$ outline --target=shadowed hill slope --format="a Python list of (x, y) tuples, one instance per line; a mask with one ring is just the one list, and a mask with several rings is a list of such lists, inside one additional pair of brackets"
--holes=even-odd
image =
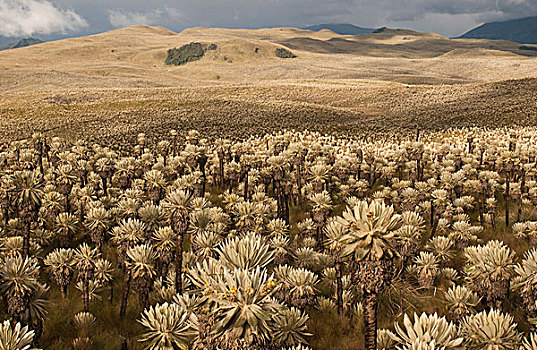
[(537, 16), (523, 18), (505, 21), (486, 23), (462, 35), (461, 38), (489, 39), (496, 40), (507, 40), (519, 43), (528, 44), (537, 44)]

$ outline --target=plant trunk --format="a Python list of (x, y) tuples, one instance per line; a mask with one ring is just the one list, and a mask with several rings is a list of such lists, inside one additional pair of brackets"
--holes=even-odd
[(23, 258), (25, 258), (29, 256), (30, 245), (31, 223), (28, 221), (27, 221), (25, 226), (26, 230), (23, 240)]
[(286, 194), (283, 195), (284, 201), (284, 219), (287, 225), (291, 224), (290, 223), (289, 203), (289, 196)]
[(244, 188), (243, 197), (246, 202), (248, 199), (248, 185), (249, 187), (248, 178), (248, 171), (246, 171), (244, 177)]
[(150, 304), (149, 299), (149, 291), (147, 290), (143, 290), (139, 295), (139, 303), (142, 310), (148, 309)]
[(69, 194), (65, 194), (64, 199), (64, 207), (66, 212), (69, 213), (70, 213), (70, 205)]
[(202, 174), (202, 190), (201, 197), (203, 197), (205, 196), (206, 186), (206, 181), (207, 183), (206, 176), (206, 172), (205, 165), (202, 166), (200, 165), (201, 170)]
[(108, 193), (107, 188), (107, 179), (106, 177), (102, 177), (103, 194), (105, 196), (107, 196)]
[(338, 314), (341, 316), (343, 315), (343, 297), (342, 276), (342, 269), (341, 262), (338, 258), (335, 263), (336, 277), (336, 302)]
[(322, 230), (323, 226), (321, 222), (316, 222), (316, 235), (317, 245), (319, 249), (320, 252), (323, 252), (324, 250), (323, 238), (323, 234)]
[(126, 313), (127, 306), (129, 293), (130, 291), (131, 274), (132, 273), (128, 272), (126, 277), (122, 300), (120, 310), (120, 318), (123, 319)]
[(122, 336), (120, 336), (121, 342), (121, 350), (128, 350), (128, 346), (126, 338)]
[(509, 208), (510, 188), (510, 184), (509, 180), (507, 180), (506, 185), (506, 190), (504, 195), (505, 207), (505, 227), (508, 228), (509, 226), (509, 215), (510, 217)]
[(183, 245), (184, 237), (183, 233), (178, 233), (177, 240), (176, 249), (175, 264), (175, 268), (176, 274), (175, 283), (176, 293), (178, 293), (182, 295), (183, 291), (182, 280), (182, 271), (183, 249)]
[(224, 173), (224, 162), (223, 158), (219, 158), (219, 176), (220, 188), (223, 189), (225, 184)]
[(484, 218), (485, 202), (485, 195), (484, 190), (481, 196), (479, 204), (479, 208), (480, 224), (484, 227), (485, 222)]
[(89, 312), (89, 280), (86, 272), (84, 277), (83, 284), (83, 293), (84, 311)]
[(370, 293), (365, 296), (364, 301), (364, 332), (365, 350), (376, 350), (377, 340), (377, 313), (378, 295), (375, 293)]

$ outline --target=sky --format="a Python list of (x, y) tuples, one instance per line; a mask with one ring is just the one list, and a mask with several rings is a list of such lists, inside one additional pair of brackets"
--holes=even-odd
[(36, 37), (47, 40), (91, 34), (136, 24), (159, 25), (175, 31), (194, 26), (240, 28), (254, 28), (287, 26), (300, 27), (323, 23), (349, 23), (364, 27), (377, 28), (384, 26), (395, 28), (406, 28), (428, 32), (434, 32), (450, 37), (458, 36), (483, 23), (537, 15), (537, 0), (358, 0), (148, 0), (0, 0), (0, 43), (23, 37)]

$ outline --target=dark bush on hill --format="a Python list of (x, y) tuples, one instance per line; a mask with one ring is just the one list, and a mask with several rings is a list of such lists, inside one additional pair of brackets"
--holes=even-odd
[(185, 45), (179, 48), (169, 49), (167, 55), (165, 62), (168, 65), (182, 65), (194, 61), (201, 59), (204, 55), (206, 51), (212, 50), (216, 50), (217, 47), (214, 43), (208, 46), (202, 44), (198, 42), (194, 42)]
[(519, 47), (519, 50), (526, 50), (533, 51), (537, 51), (537, 46), (528, 46), (524, 45)]
[(295, 55), (290, 51), (286, 49), (282, 48), (277, 48), (275, 51), (275, 56), (281, 58), (293, 58), (298, 57)]

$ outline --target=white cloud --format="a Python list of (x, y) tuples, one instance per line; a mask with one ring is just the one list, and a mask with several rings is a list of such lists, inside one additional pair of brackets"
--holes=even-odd
[(173, 22), (176, 24), (184, 17), (176, 8), (158, 8), (146, 12), (128, 11), (122, 9), (116, 10), (108, 9), (108, 16), (110, 24), (115, 27), (124, 27), (134, 25), (161, 25)]
[(60, 33), (65, 34), (88, 26), (87, 22), (79, 15), (75, 11), (62, 9), (55, 6), (51, 2), (43, 0), (0, 0), (0, 35), (10, 37), (30, 36), (36, 34), (48, 35), (55, 33)]

